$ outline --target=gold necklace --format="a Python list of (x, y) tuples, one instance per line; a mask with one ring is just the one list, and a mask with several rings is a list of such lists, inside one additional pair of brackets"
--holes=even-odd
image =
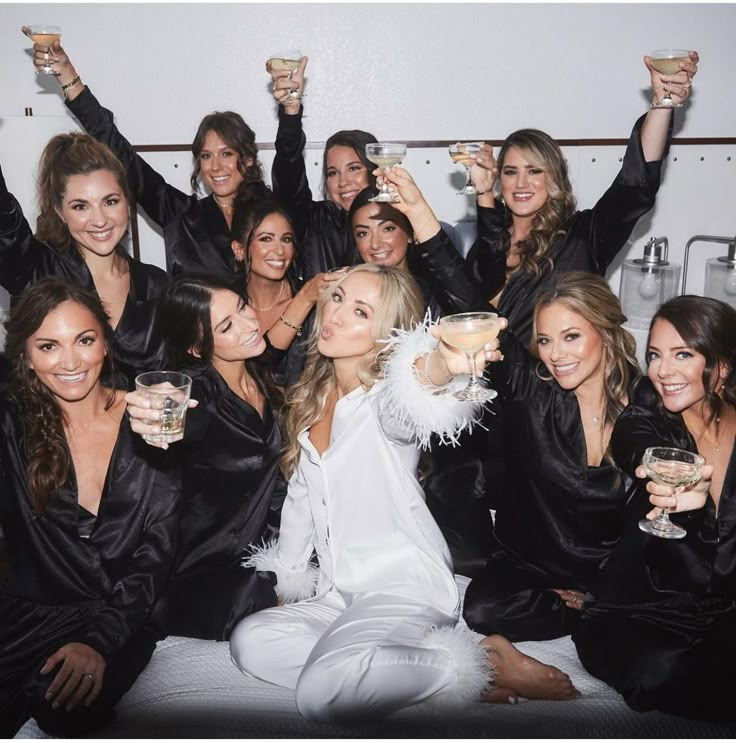
[(280, 289), (276, 298), (272, 305), (268, 307), (260, 307), (254, 304), (254, 302), (249, 298), (248, 304), (256, 310), (262, 312), (270, 311), (274, 307), (278, 304), (283, 292), (285, 280), (283, 278), (280, 283)]
[[(722, 434), (715, 442), (711, 442), (705, 435), (706, 428), (702, 428), (704, 429), (697, 435), (698, 441), (703, 440), (710, 445), (714, 446), (716, 453), (720, 453), (720, 447), (723, 436)], [(720, 423), (720, 417), (715, 417), (716, 429), (717, 430)]]
[(232, 203), (230, 204), (221, 203), (213, 193), (213, 198), (216, 204), (222, 208), (225, 209), (232, 209), (233, 207)]

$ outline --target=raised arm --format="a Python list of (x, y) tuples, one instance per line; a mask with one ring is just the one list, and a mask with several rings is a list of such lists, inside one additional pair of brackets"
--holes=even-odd
[(439, 297), (443, 309), (447, 314), (490, 309), (481, 284), (466, 273), (465, 262), (441, 226), (434, 213), (406, 168), (394, 166), (385, 175), (379, 168), (374, 173), (379, 176), (379, 183), (384, 178), (390, 183), (389, 188), (400, 200), (391, 205), (408, 218), (414, 232), (416, 243), (413, 249), (418, 261), (418, 267), (430, 280)]
[(271, 68), (270, 61), (266, 66), (267, 71), (272, 75), (273, 95), (279, 106), (278, 114), (279, 122), (275, 143), (275, 156), (272, 167), (272, 184), (275, 197), (288, 211), (293, 221), (297, 233), (301, 238), (305, 234), (309, 219), (309, 213), (313, 200), (303, 156), (306, 140), (302, 127), (302, 107), (300, 98), (283, 105), (281, 103), (290, 89), (302, 90), (307, 57), (303, 57), (298, 68), (290, 79), (288, 70), (276, 70)]
[[(587, 240), (593, 260), (601, 275), (626, 243), (638, 220), (652, 208), (660, 185), (662, 162), (667, 153), (672, 132), (673, 114), (672, 109), (651, 109), (637, 121), (631, 134), (621, 169), (613, 183), (593, 207)], [(690, 79), (697, 69), (697, 53), (691, 52), (691, 63), (684, 64), (681, 72), (671, 76), (662, 76), (653, 69), (649, 58), (644, 58), (650, 72), (653, 95), (658, 101), (666, 91), (671, 91), (674, 102), (685, 100), (690, 92)]]
[(20, 204), (8, 190), (0, 167), (0, 284), (12, 295), (19, 295), (33, 278), (45, 255), (51, 248), (35, 239), (30, 226), (24, 216)]
[[(170, 185), (142, 158), (136, 153), (133, 147), (115, 126), (113, 113), (102, 106), (83, 81), (61, 45), (57, 40), (49, 49), (54, 68), (58, 73), (57, 80), (66, 99), (66, 105), (89, 135), (109, 146), (125, 167), (133, 199), (137, 201), (155, 223), (162, 227), (182, 212), (191, 202), (191, 197)], [(45, 47), (34, 46), (34, 65), (38, 67), (44, 63)]]

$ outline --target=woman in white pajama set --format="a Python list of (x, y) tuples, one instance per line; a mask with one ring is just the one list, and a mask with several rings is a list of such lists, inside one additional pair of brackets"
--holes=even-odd
[[(277, 574), (277, 594), (284, 605), (253, 614), (238, 624), (231, 635), (231, 658), (247, 674), (296, 690), (297, 707), (306, 719), (375, 718), (419, 702), (450, 705), (478, 701), (493, 677), (487, 654), (467, 628), (458, 625), (460, 602), (447, 545), (426, 506), (416, 474), (420, 446), (427, 443), (432, 431), (450, 441), (471, 424), (479, 406), (437, 393), (436, 381), (464, 371), (462, 358), (439, 343), (423, 324), (411, 332), (399, 332), (387, 345), (374, 339), (387, 337), (392, 327), (407, 327), (419, 317), (423, 300), (408, 273), (371, 264), (355, 267), (321, 298), (304, 373), (291, 392), (286, 431), (291, 445), (284, 458), (285, 470), (291, 474), (278, 543), (256, 550), (245, 564)], [(490, 350), (478, 353), (478, 366), (493, 354)], [(316, 551), (318, 567), (310, 561)]]
[[(434, 429), (452, 438), (469, 423), (478, 406), (455, 400), (452, 395), (432, 396), (432, 387), (423, 387), (414, 368), (415, 358), (436, 348), (437, 342), (424, 326), (398, 337), (382, 371), (376, 364), (374, 383), (367, 391), (356, 374), (344, 374), (368, 353), (374, 355), (374, 339), (393, 326), (408, 325), (420, 317), (422, 302), (417, 290), (407, 273), (368, 265), (354, 268), (319, 305), (318, 321), (303, 378), (315, 393), (309, 360), (317, 353), (336, 367), (329, 385), (339, 396), (340, 376), (354, 378), (354, 389), (332, 402), (333, 410), (328, 447), (320, 454), (307, 429), (297, 433), (300, 450), (283, 509), (279, 542), (255, 553), (247, 563), (276, 573), (279, 599), (293, 604), (256, 613), (236, 626), (231, 638), (232, 659), (247, 674), (296, 690), (297, 705), (306, 719), (381, 716), (426, 699), (477, 700), (491, 678), (486, 654), (468, 630), (456, 628), (460, 604), (447, 546), (425, 503), (416, 475), (420, 444)], [(314, 550), (320, 567), (309, 562)]]

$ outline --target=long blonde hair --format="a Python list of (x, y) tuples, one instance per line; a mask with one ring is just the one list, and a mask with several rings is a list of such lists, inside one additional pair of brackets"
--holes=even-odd
[(603, 343), (604, 363), (604, 414), (606, 423), (613, 425), (625, 406), (624, 400), (632, 383), (640, 374), (636, 357), (636, 342), (632, 335), (622, 327), (626, 319), (618, 299), (603, 278), (595, 274), (584, 272), (567, 272), (559, 275), (550, 287), (539, 294), (533, 316), (533, 331), (530, 347), (534, 356), (538, 358), (536, 343), (538, 315), (542, 309), (558, 303), (587, 320), (601, 337)]
[(340, 285), (348, 277), (356, 273), (368, 273), (377, 276), (380, 281), (380, 300), (375, 308), (372, 324), (372, 334), (375, 341), (372, 351), (365, 356), (358, 369), (358, 378), (364, 389), (369, 390), (383, 375), (383, 367), (386, 357), (385, 348), (394, 328), (409, 329), (421, 319), (424, 304), (421, 292), (416, 282), (408, 272), (394, 267), (386, 267), (373, 264), (361, 264), (350, 269), (343, 278), (331, 285), (330, 290), (322, 293), (316, 305), (314, 328), (308, 341), (304, 368), (298, 380), (287, 392), (285, 423), (285, 444), (281, 464), (285, 476), (289, 477), (295, 469), (300, 455), (300, 446), (297, 438), (300, 432), (310, 427), (319, 420), (327, 398), (337, 382), (332, 359), (323, 356), (318, 349), (318, 342), (323, 325), (322, 316), (324, 308), (330, 299), (335, 287)]

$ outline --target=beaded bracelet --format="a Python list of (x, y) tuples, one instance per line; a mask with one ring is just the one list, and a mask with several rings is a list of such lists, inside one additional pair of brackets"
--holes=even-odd
[(282, 313), (280, 319), (286, 326), (296, 331), (296, 336), (302, 336), (302, 324), (293, 324), (286, 319)]
[(436, 389), (442, 389), (446, 387), (450, 384), (451, 378), (444, 383), (439, 385), (434, 383), (430, 375), (430, 361), (432, 354), (436, 352), (436, 349), (435, 349), (426, 354), (424, 364), (423, 372), (426, 380), (430, 386)]

